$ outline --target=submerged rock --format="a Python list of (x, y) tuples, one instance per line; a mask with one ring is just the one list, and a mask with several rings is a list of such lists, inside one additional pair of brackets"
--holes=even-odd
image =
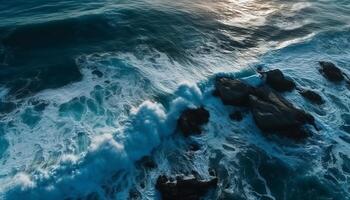
[(162, 200), (198, 200), (209, 191), (209, 189), (217, 187), (218, 178), (214, 178), (210, 180), (200, 180), (195, 177), (177, 177), (177, 181), (171, 181), (169, 177), (163, 176), (159, 176), (156, 184), (156, 188), (161, 194)]
[(342, 71), (337, 67), (333, 63), (325, 61), (320, 61), (319, 63), (321, 67), (319, 71), (320, 71), (322, 75), (330, 81), (334, 82), (338, 82), (344, 80), (344, 77)]
[(200, 134), (201, 132), (201, 125), (208, 123), (210, 115), (208, 111), (202, 107), (195, 109), (188, 109), (183, 112), (178, 120), (178, 126), (182, 132), (185, 136), (188, 136), (192, 134)]
[(255, 89), (251, 86), (239, 80), (227, 78), (218, 78), (216, 81), (215, 85), (216, 89), (216, 93), (215, 91), (216, 96), (220, 97), (224, 104), (229, 105), (241, 106), (245, 106), (248, 105), (249, 99), (249, 93), (250, 95), (253, 91)]
[(322, 97), (314, 91), (308, 90), (302, 90), (298, 92), (303, 96), (303, 97), (307, 99), (311, 102), (316, 104), (320, 104), (319, 105), (324, 103), (324, 101)]
[[(296, 108), (289, 102), (280, 95), (265, 87), (262, 87), (257, 89), (255, 94), (249, 96), (250, 103), (250, 107), (253, 115), (254, 120), (259, 128), (263, 131), (275, 132), (276, 131), (282, 134), (291, 130), (294, 132), (298, 131), (301, 132), (301, 126), (307, 123), (314, 124), (314, 118), (309, 114), (300, 109)], [(290, 134), (283, 134), (286, 136), (290, 136)]]
[(266, 82), (269, 86), (277, 91), (281, 92), (290, 91), (294, 89), (295, 88), (295, 84), (292, 80), (286, 79), (282, 72), (278, 69), (274, 69), (266, 72), (262, 72), (266, 75)]

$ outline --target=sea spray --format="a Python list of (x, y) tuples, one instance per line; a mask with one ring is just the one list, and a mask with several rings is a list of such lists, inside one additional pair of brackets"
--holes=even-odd
[(122, 171), (126, 171), (133, 168), (134, 162), (151, 153), (153, 149), (161, 143), (162, 139), (174, 133), (176, 129), (177, 119), (183, 110), (190, 107), (194, 108), (200, 106), (202, 102), (202, 93), (196, 85), (186, 84), (182, 84), (175, 93), (176, 97), (170, 104), (168, 111), (159, 103), (148, 101), (143, 102), (139, 107), (132, 109), (130, 119), (121, 132), (113, 134), (102, 134), (93, 138), (88, 151), (84, 156), (78, 157), (74, 155), (66, 155), (62, 157), (58, 166), (52, 171), (45, 173), (39, 171), (33, 176), (26, 174), (20, 173), (12, 186), (7, 193), (7, 198), (11, 199), (15, 198), (19, 199), (23, 198), (30, 199), (60, 199), (67, 196), (74, 197), (89, 195), (89, 193), (99, 191), (102, 184), (109, 179), (111, 175)]

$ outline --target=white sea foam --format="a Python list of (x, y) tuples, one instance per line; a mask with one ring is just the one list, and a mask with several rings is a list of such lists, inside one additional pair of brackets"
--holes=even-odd
[(24, 175), (21, 171), (18, 176), (18, 183), (22, 186), (20, 194), (16, 191), (17, 189), (11, 186), (8, 194), (10, 198), (20, 198), (26, 196), (26, 199), (39, 199), (43, 198), (60, 199), (68, 194), (73, 195), (86, 195), (90, 192), (98, 190), (102, 183), (111, 178), (110, 176), (115, 173), (122, 170), (129, 170), (133, 163), (146, 155), (149, 155), (153, 149), (159, 145), (163, 139), (173, 133), (175, 129), (177, 119), (182, 110), (188, 107), (192, 107), (199, 106), (202, 101), (202, 92), (194, 85), (181, 85), (175, 93), (177, 96), (171, 103), (168, 111), (161, 104), (148, 101), (146, 101), (136, 108), (132, 109), (130, 120), (120, 133), (96, 135), (92, 138), (90, 147), (86, 154), (80, 157), (76, 155), (66, 155), (62, 156), (60, 161), (56, 168), (50, 171), (48, 175), (39, 171), (32, 175)]

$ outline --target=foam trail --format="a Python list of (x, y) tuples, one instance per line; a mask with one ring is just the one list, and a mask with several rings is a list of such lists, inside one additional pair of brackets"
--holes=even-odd
[(152, 150), (160, 144), (163, 138), (168, 136), (174, 132), (176, 128), (176, 121), (182, 111), (188, 107), (195, 107), (200, 105), (202, 101), (202, 93), (196, 85), (182, 84), (175, 93), (178, 96), (171, 102), (168, 111), (161, 104), (148, 101), (143, 102), (139, 107), (132, 110), (130, 120), (126, 125), (123, 130), (114, 134), (105, 134), (94, 137), (88, 151), (85, 156), (79, 157), (72, 155), (66, 155), (62, 157), (58, 166), (53, 171), (37, 172), (33, 176), (20, 172), (13, 181), (12, 186), (6, 193), (6, 199), (61, 199), (68, 196), (75, 197), (88, 195), (88, 193), (102, 191), (101, 186), (104, 182), (109, 180), (111, 175), (120, 172), (132, 169), (134, 162), (145, 156), (150, 154)]

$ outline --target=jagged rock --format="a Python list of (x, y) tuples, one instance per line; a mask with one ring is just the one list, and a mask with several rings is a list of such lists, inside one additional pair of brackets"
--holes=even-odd
[[(259, 128), (264, 131), (273, 132), (278, 131), (276, 132), (282, 133), (286, 131), (295, 130), (301, 132), (301, 126), (307, 123), (314, 125), (314, 119), (311, 115), (307, 113), (302, 110), (296, 108), (290, 103), (280, 95), (265, 87), (257, 88), (255, 94), (249, 96), (250, 104), (250, 108), (251, 108), (254, 120)], [(288, 134), (285, 136), (289, 136)]]
[[(302, 110), (295, 107), (288, 101), (276, 92), (268, 87), (266, 86), (256, 88), (246, 84), (241, 81), (227, 78), (219, 78), (216, 82), (216, 92), (225, 104), (240, 106), (247, 106), (251, 111), (256, 124), (262, 131), (267, 132), (277, 133), (281, 135), (297, 139), (308, 136), (307, 131), (304, 131), (302, 126), (307, 123), (313, 125), (317, 129), (314, 122), (314, 118), (309, 114)], [(284, 78), (283, 74), (278, 70), (271, 70), (273, 71), (263, 72), (267, 74), (267, 83), (273, 88), (278, 91), (293, 89), (296, 85), (291, 81)], [(231, 114), (230, 117), (235, 120), (241, 120), (241, 114), (237, 112)], [(279, 86), (273, 87), (275, 84), (284, 86)]]
[(230, 119), (231, 119), (235, 121), (242, 121), (243, 117), (242, 113), (240, 111), (236, 111), (234, 112), (229, 115)]
[(226, 78), (218, 78), (215, 85), (216, 91), (216, 95), (220, 97), (224, 104), (229, 105), (241, 106), (245, 106), (248, 105), (249, 99), (249, 94), (251, 94), (254, 89), (252, 86), (250, 86), (239, 80)]
[(303, 97), (307, 99), (313, 103), (318, 104), (323, 104), (324, 102), (323, 98), (320, 95), (313, 91), (309, 90), (301, 90), (303, 91), (299, 91), (299, 92)]
[(290, 91), (294, 89), (295, 88), (295, 84), (292, 80), (286, 79), (282, 72), (278, 69), (275, 69), (262, 73), (266, 75), (266, 82), (269, 86), (277, 91), (281, 92)]
[(218, 178), (214, 178), (210, 180), (200, 180), (195, 177), (177, 177), (175, 181), (165, 176), (159, 176), (156, 184), (156, 188), (161, 194), (162, 200), (198, 200), (207, 193), (209, 189), (217, 187)]
[(334, 82), (338, 82), (344, 80), (344, 77), (342, 71), (337, 67), (333, 63), (325, 61), (320, 61), (319, 63), (321, 67), (319, 71), (320, 71), (322, 75), (330, 81)]
[(201, 132), (201, 126), (207, 123), (208, 123), (210, 115), (208, 111), (202, 107), (195, 109), (188, 109), (183, 112), (178, 120), (178, 126), (182, 132), (185, 136), (188, 136), (192, 134), (200, 134)]

